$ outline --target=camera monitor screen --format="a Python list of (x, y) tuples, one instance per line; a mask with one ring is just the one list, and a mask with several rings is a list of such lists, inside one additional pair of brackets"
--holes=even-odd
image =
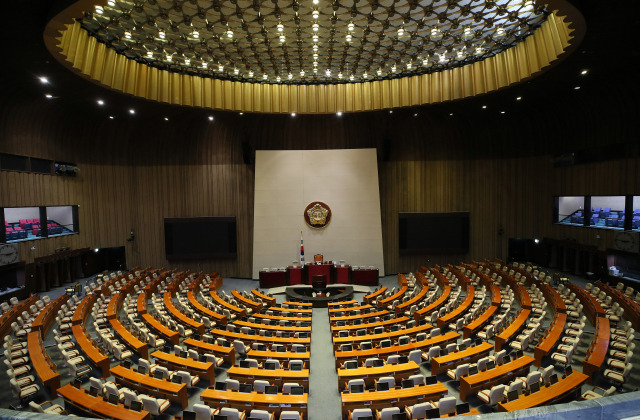
[(269, 394), (274, 395), (278, 393), (278, 391), (277, 386), (273, 385), (270, 385), (265, 387), (265, 394)]
[(376, 383), (376, 390), (379, 391), (388, 391), (389, 389), (389, 384), (386, 382), (380, 382)]
[(363, 393), (364, 391), (364, 386), (362, 385), (352, 385), (350, 388), (350, 393)]

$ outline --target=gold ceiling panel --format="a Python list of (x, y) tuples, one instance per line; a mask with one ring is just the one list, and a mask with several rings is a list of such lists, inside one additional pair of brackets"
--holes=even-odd
[[(223, 72), (207, 74), (154, 64), (137, 56), (129, 59), (128, 50), (115, 49), (116, 42), (109, 43), (87, 30), (88, 10), (94, 10), (95, 2), (80, 0), (53, 19), (45, 32), (45, 40), (52, 53), (63, 63), (86, 77), (110, 88), (143, 98), (174, 104), (244, 112), (285, 113), (318, 113), (353, 112), (412, 106), (453, 100), (485, 93), (528, 79), (574, 48), (582, 36), (582, 29), (576, 31), (576, 13), (548, 12), (539, 27), (507, 49), (464, 64), (449, 60), (450, 68), (422, 68), (417, 74), (405, 70), (396, 76), (387, 65), (383, 76), (373, 79), (363, 77), (359, 72), (352, 82), (345, 83), (340, 80), (328, 78), (309, 82), (305, 79), (281, 77), (279, 81), (273, 80), (274, 75), (287, 73), (270, 72), (266, 79), (254, 81), (245, 77), (248, 67), (238, 74)], [(173, 3), (193, 6), (204, 2), (187, 0)], [(545, 5), (547, 11), (561, 1), (556, 1)], [(234, 55), (226, 51), (226, 58), (234, 59)], [(356, 60), (347, 53), (348, 62)]]

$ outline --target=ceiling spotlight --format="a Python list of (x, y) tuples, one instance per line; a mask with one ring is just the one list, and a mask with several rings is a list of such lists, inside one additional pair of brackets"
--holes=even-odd
[(125, 38), (127, 39), (131, 39), (131, 32), (126, 31), (124, 34)]
[(313, 51), (316, 52), (318, 51), (318, 47), (317, 45), (313, 45)]
[(109, 0), (107, 3), (109, 6), (114, 7), (115, 5), (115, 1), (113, 0)]
[(282, 23), (278, 23), (277, 27), (277, 31), (279, 32), (283, 32), (284, 28), (284, 25)]
[(425, 58), (422, 63), (423, 63), (424, 66), (427, 66), (428, 64), (428, 60), (429, 59)]
[(393, 112), (393, 110), (389, 110), (389, 113), (392, 114)]
[(185, 66), (186, 65), (190, 65), (190, 59), (186, 58), (184, 61)]
[(317, 74), (318, 73), (318, 69), (316, 68), (313, 69), (314, 74)]
[(586, 69), (582, 70), (580, 74), (583, 75), (585, 75), (589, 72), (587, 71), (589, 70)]
[(241, 112), (238, 114), (242, 116), (243, 114), (243, 112)]
[(404, 35), (404, 28), (402, 27), (401, 26), (398, 30), (398, 36), (400, 37)]
[(40, 82), (43, 84), (48, 84), (49, 82), (48, 78), (46, 77), (39, 77)]
[(235, 75), (239, 74), (239, 69), (235, 68), (234, 69), (234, 73)]
[(503, 111), (500, 111), (501, 114), (505, 114), (507, 112)]
[(313, 0), (313, 4), (317, 5), (318, 3), (319, 5), (319, 0)]
[(218, 70), (218, 71), (222, 72), (224, 70), (224, 66), (223, 65), (219, 65)]
[(394, 74), (396, 71), (396, 67), (394, 64), (391, 69), (391, 70)]
[(202, 62), (202, 66), (205, 70), (208, 66), (207, 62)]
[(129, 113), (133, 115), (134, 113), (135, 115), (135, 110), (133, 109), (129, 109)]
[(337, 117), (338, 115), (339, 117), (342, 116), (343, 112), (342, 114), (342, 111), (338, 111), (337, 113)]
[(414, 117), (417, 117), (418, 115), (418, 113), (414, 113)]
[(102, 6), (95, 6), (96, 13), (101, 14), (103, 14), (104, 10)]
[(268, 79), (268, 75), (267, 74), (263, 74), (263, 79), (266, 80)]
[(351, 75), (350, 76), (349, 78), (351, 82), (352, 81), (354, 80), (354, 75), (353, 74)]
[(314, 60), (317, 60), (319, 56), (317, 53), (314, 53), (313, 56)]
[(347, 27), (348, 31), (353, 31), (355, 27), (354, 23), (352, 22), (350, 22)]
[(486, 109), (487, 107), (487, 105), (483, 105), (482, 108), (482, 109)]
[(519, 101), (523, 98), (520, 96), (519, 96), (515, 98), (517, 99), (515, 100)]
[(276, 78), (276, 82), (280, 82), (281, 80), (280, 76), (277, 76)]
[(338, 78), (341, 79), (343, 78), (343, 75), (340, 71), (338, 74)]
[(248, 76), (248, 77), (252, 78), (254, 74), (253, 71), (249, 71)]
[(147, 51), (147, 57), (149, 58), (153, 58), (153, 52), (151, 51)]
[(411, 69), (412, 68), (412, 64), (411, 63), (407, 63), (406, 67), (408, 68), (406, 69)]
[(115, 118), (112, 114), (111, 116), (110, 114), (109, 119), (113, 120)]
[(450, 112), (449, 116), (453, 116), (455, 114), (451, 113)]
[(100, 99), (98, 101), (97, 99), (97, 104), (101, 106), (104, 105), (104, 101)]
[(166, 61), (172, 61), (172, 57), (171, 55), (167, 55), (166, 57)]
[(294, 113), (293, 111), (291, 114), (292, 117), (295, 117), (296, 115), (295, 111)]
[(159, 35), (158, 33), (159, 38), (164, 39), (165, 39), (165, 32), (161, 31), (160, 30)]
[(446, 62), (447, 60), (445, 53), (443, 53), (439, 55), (439, 61), (442, 63)]
[(317, 34), (314, 34), (312, 38), (314, 43), (317, 43), (319, 38)]
[(314, 10), (312, 13), (313, 20), (314, 19), (318, 19), (319, 15), (319, 11), (318, 10)]
[(196, 39), (200, 38), (199, 37), (199, 32), (197, 31), (193, 31), (192, 33), (192, 37)]
[(48, 99), (52, 99), (53, 97), (53, 95), (49, 94), (45, 94), (45, 97)]
[(283, 43), (284, 43), (286, 39), (284, 35), (281, 35), (279, 38), (280, 42)]
[(290, 72), (288, 75), (288, 79), (290, 80), (294, 77), (293, 76)]
[(319, 30), (319, 25), (316, 23), (315, 22), (312, 26), (313, 31), (316, 32)]
[(325, 73), (327, 77), (330, 77), (331, 73), (331, 70), (329, 69), (327, 69)]
[(227, 36), (228, 38), (232, 38), (233, 36), (233, 32), (232, 30), (228, 30), (227, 32)]
[(214, 119), (214, 117), (212, 116), (208, 116), (209, 121), (213, 121)]
[(313, 64), (314, 67), (317, 67), (318, 66), (318, 62), (316, 61), (314, 61)]
[(164, 117), (165, 122), (166, 121), (169, 121), (169, 118), (168, 117)]
[(363, 74), (363, 78), (368, 78), (368, 74), (366, 72)]
[(303, 77), (304, 77), (305, 73), (304, 70), (301, 70), (300, 72), (300, 76)]
[(346, 36), (346, 40), (347, 42), (351, 42), (352, 38), (352, 35), (351, 34), (347, 34)]
[(578, 86), (575, 86), (574, 89), (576, 90), (578, 90), (582, 87)]
[(477, 55), (481, 55), (483, 52), (483, 51), (482, 47), (477, 47), (475, 51)]

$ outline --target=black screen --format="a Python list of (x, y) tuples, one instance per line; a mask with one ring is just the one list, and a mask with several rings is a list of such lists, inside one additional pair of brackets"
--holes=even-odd
[(364, 386), (362, 385), (352, 385), (350, 388), (350, 393), (363, 393), (364, 391)]
[(470, 212), (453, 212), (451, 213), (399, 213), (399, 254), (424, 253), (461, 254), (469, 252)]
[(168, 218), (164, 220), (165, 250), (167, 260), (202, 259), (206, 259), (214, 257), (225, 258), (235, 257), (237, 253), (236, 217), (200, 217), (198, 218), (180, 218), (172, 219)]
[(292, 386), (291, 389), (291, 395), (303, 395), (304, 393), (304, 388), (301, 386)]
[(388, 391), (389, 389), (389, 384), (386, 382), (379, 382), (377, 383), (376, 384), (376, 391)]
[(270, 385), (265, 387), (265, 394), (270, 394), (274, 395), (278, 393), (278, 391), (277, 386), (273, 385)]
[(251, 384), (247, 384), (241, 383), (239, 386), (239, 392), (244, 393), (251, 393), (252, 391), (252, 386)]

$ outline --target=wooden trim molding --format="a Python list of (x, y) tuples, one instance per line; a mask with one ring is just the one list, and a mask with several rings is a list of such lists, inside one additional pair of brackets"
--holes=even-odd
[[(124, 93), (160, 102), (221, 110), (264, 113), (280, 113), (323, 114), (341, 112), (356, 112), (415, 106), (454, 100), (487, 93), (527, 80), (547, 69), (574, 50), (584, 36), (584, 20), (581, 14), (564, 0), (546, 1), (546, 7), (553, 12), (535, 33), (513, 47), (487, 59), (464, 66), (434, 73), (388, 80), (356, 83), (311, 85), (266, 84), (230, 81), (169, 72), (134, 61), (108, 48), (86, 32), (75, 19), (84, 11), (95, 7), (96, 1), (79, 0), (53, 18), (46, 27), (44, 37), (48, 49), (64, 65), (81, 75), (99, 84)], [(96, 3), (107, 3), (101, 0)]]

